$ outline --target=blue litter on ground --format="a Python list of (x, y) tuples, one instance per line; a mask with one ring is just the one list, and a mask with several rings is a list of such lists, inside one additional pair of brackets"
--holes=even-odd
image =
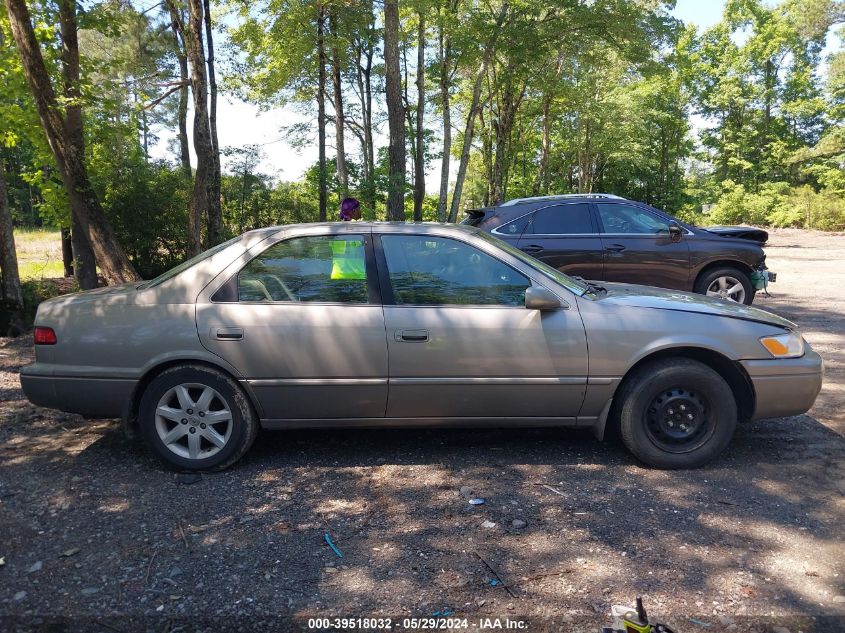
[(500, 583), (500, 581), (496, 579), (492, 579), (490, 582), (490, 585), (494, 587), (498, 586)]
[(705, 622), (692, 618), (688, 618), (690, 622), (691, 622), (700, 626), (706, 627), (710, 627), (712, 625), (709, 623)]
[(329, 546), (339, 558), (344, 558), (340, 551), (332, 541), (330, 537), (329, 533), (324, 533), (324, 538), (326, 542)]
[(469, 500), (469, 504), (472, 505), (481, 505), (485, 503), (485, 499), (481, 498), (474, 498)]

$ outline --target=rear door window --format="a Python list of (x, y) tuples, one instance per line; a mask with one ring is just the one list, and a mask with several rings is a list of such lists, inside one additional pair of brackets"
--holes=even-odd
[(366, 252), (364, 235), (313, 236), (293, 238), (275, 244), (247, 264), (237, 276), (239, 301), (282, 302), (319, 302), (368, 304), (368, 288), (366, 270)]
[(596, 232), (593, 227), (589, 204), (579, 203), (553, 206), (540, 209), (534, 213), (528, 232), (535, 235), (569, 235), (592, 234)]

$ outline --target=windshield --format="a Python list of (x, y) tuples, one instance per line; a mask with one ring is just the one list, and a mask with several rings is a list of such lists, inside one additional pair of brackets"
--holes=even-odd
[(591, 290), (587, 284), (575, 279), (528, 255), (508, 243), (498, 239), (485, 232), (480, 231), (475, 234), (498, 247), (524, 262), (542, 274), (580, 296), (583, 296)]
[(137, 289), (144, 289), (154, 287), (172, 278), (196, 264), (209, 258), (222, 251), (231, 245), (242, 239), (242, 235), (211, 248), (163, 273), (157, 277), (138, 286)]

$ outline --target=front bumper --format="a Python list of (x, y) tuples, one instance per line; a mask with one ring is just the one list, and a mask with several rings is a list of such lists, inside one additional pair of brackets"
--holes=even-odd
[(89, 418), (117, 418), (122, 416), (127, 403), (132, 395), (138, 381), (127, 379), (55, 376), (51, 365), (35, 363), (23, 367), (20, 374), (21, 385), (26, 396), (35, 405), (58, 410), (69, 413), (77, 413)]
[(751, 380), (755, 394), (755, 407), (751, 420), (798, 415), (807, 412), (813, 405), (822, 385), (823, 371), (823, 359), (806, 344), (804, 357), (790, 359), (745, 360), (740, 362)]

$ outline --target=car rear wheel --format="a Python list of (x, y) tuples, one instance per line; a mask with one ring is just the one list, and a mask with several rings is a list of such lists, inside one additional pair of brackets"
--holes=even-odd
[(257, 433), (258, 425), (256, 416), (244, 393), (234, 380), (222, 373), (208, 367), (197, 365), (187, 365), (167, 369), (150, 382), (141, 399), (139, 411), (139, 424), (142, 435), (155, 454), (169, 464), (183, 470), (204, 471), (225, 469), (240, 459), (253, 443)]
[(737, 422), (737, 408), (732, 390), (720, 375), (708, 366), (690, 359), (676, 358), (656, 361), (639, 368), (626, 380), (617, 396), (621, 438), (626, 446), (638, 459), (651, 466), (668, 469), (696, 468), (709, 462), (722, 453), (733, 437)]
[(706, 272), (700, 276), (695, 285), (695, 292), (709, 296), (748, 305), (752, 303), (756, 292), (749, 275), (737, 268), (726, 267), (716, 269)]

